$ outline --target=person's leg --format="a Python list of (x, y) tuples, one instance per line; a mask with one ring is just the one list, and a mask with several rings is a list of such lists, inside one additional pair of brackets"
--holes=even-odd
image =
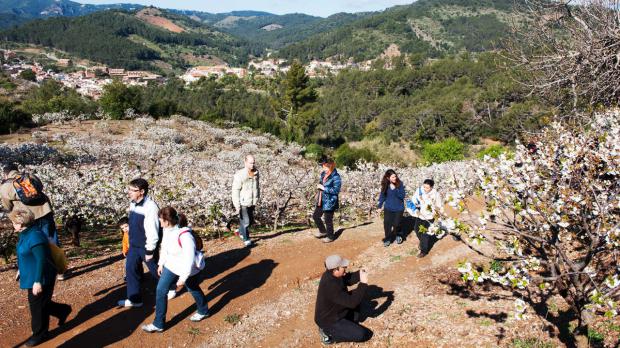
[(333, 209), (332, 211), (324, 211), (323, 214), (325, 222), (327, 237), (327, 238), (331, 239), (335, 239), (333, 221), (334, 213)]
[(148, 261), (145, 260), (145, 254), (143, 257), (144, 262), (146, 265), (154, 281), (157, 282), (159, 278), (159, 275), (157, 274), (158, 264), (158, 255), (154, 255), (154, 257)]
[(368, 340), (372, 336), (372, 332), (368, 329), (347, 319), (342, 319), (323, 330), (336, 342), (362, 342)]
[(57, 303), (52, 300), (55, 283), (55, 281), (51, 281), (53, 283), (44, 285), (44, 292), (49, 296), (49, 301), (47, 302), (46, 311), (49, 319), (49, 315), (53, 316), (59, 319), (59, 326), (62, 325), (71, 311), (71, 306), (67, 304)]
[(165, 322), (167, 309), (167, 302), (168, 300), (167, 295), (170, 288), (171, 284), (176, 283), (178, 276), (173, 273), (164, 267), (161, 275), (158, 282), (156, 290), (156, 295), (155, 318), (152, 324), (160, 329), (164, 329)]
[[(430, 222), (426, 220), (418, 219), (419, 221), (419, 227), (417, 227), (421, 230), (425, 230), (419, 232), (420, 236), (420, 252), (424, 254), (428, 254), (429, 251), (430, 237), (432, 237), (425, 232), (428, 228), (430, 226)], [(420, 226), (422, 226), (425, 228), (420, 228)]]
[(136, 247), (130, 247), (126, 260), (126, 267), (127, 299), (134, 303), (142, 303), (142, 300), (140, 292), (140, 280), (142, 273), (143, 275), (142, 259)]
[(398, 212), (394, 212), (393, 226), (393, 232), (397, 239), (400, 238), (402, 243), (402, 240), (403, 236), (401, 224), (403, 215), (402, 211)]
[(240, 218), (239, 233), (244, 241), (248, 240), (249, 236), (248, 235), (248, 228), (250, 224), (250, 220), (248, 212), (248, 207), (246, 207), (242, 206), (240, 212)]
[(254, 224), (254, 215), (255, 207), (253, 206), (249, 206), (251, 207), (247, 207), (248, 223), (246, 230), (247, 240), (249, 240), (250, 231), (250, 227)]
[(384, 237), (383, 241), (385, 242), (389, 240), (391, 226), (390, 217), (390, 213), (386, 210), (384, 210), (383, 213), (384, 213), (383, 220), (384, 233)]
[(323, 211), (321, 207), (317, 205), (313, 213), (313, 219), (319, 231), (320, 236), (323, 236), (327, 234), (325, 226), (322, 219), (321, 218), (323, 215)]
[(45, 318), (48, 314), (46, 312), (46, 303), (48, 300), (43, 292), (36, 296), (32, 293), (32, 289), (28, 289), (28, 297), (29, 307), (31, 315), (31, 323), (32, 335), (31, 340), (39, 341), (43, 339), (44, 335), (47, 333), (49, 324), (49, 317)]
[(207, 299), (199, 285), (201, 280), (200, 273), (190, 277), (186, 280), (185, 285), (188, 290), (193, 297), (196, 303), (197, 307), (197, 313), (203, 315), (207, 315), (209, 310), (208, 307)]

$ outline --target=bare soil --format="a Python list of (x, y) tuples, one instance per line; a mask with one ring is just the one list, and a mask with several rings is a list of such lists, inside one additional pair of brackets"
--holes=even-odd
[[(372, 286), (362, 307), (365, 319), (362, 323), (375, 333), (370, 342), (359, 344), (340, 344), (335, 347), (513, 347), (522, 342), (531, 343), (520, 347), (551, 346), (566, 346), (559, 338), (561, 332), (553, 325), (528, 307), (528, 321), (515, 320), (512, 315), (514, 298), (507, 292), (487, 287), (472, 287), (462, 282), (455, 266), (459, 260), (478, 258), (467, 247), (448, 237), (438, 242), (426, 258), (416, 258), (418, 240), (411, 234), (403, 244), (384, 248), (381, 242), (383, 232), (380, 220), (344, 229), (335, 243), (323, 244), (311, 235), (311, 230), (304, 230), (269, 233), (253, 236), (255, 247), (245, 249), (236, 237), (205, 242), (208, 258), (202, 286), (209, 301), (211, 316), (197, 324), (187, 320), (195, 310), (191, 295), (184, 293), (169, 302), (166, 330), (160, 334), (143, 333), (139, 326), (152, 322), (154, 315), (154, 288), (147, 276), (144, 282), (145, 306), (134, 309), (116, 308), (116, 301), (125, 298), (124, 261), (117, 241), (98, 251), (95, 258), (72, 260), (70, 278), (55, 285), (55, 301), (72, 304), (73, 312), (64, 326), (58, 329), (56, 319), (52, 317), (51, 328), (52, 339), (42, 347), (87, 347), (96, 346), (143, 347), (320, 347), (317, 328), (313, 321), (315, 296), (325, 257), (336, 252), (352, 260), (351, 269), (366, 268), (369, 272)], [(0, 304), (3, 314), (0, 323), (0, 347), (18, 346), (30, 336), (30, 319), (25, 292), (18, 289), (13, 270), (0, 272)], [(613, 346), (612, 337), (606, 337), (606, 343)]]

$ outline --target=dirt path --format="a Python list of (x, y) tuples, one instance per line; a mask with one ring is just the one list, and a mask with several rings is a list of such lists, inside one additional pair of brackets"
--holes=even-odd
[[(376, 222), (344, 230), (339, 239), (332, 244), (324, 244), (311, 236), (309, 230), (258, 236), (256, 246), (250, 249), (241, 248), (241, 242), (235, 238), (205, 243), (209, 254), (206, 277), (201, 286), (207, 295), (212, 316), (197, 324), (187, 320), (195, 310), (191, 296), (186, 292), (169, 302), (167, 330), (162, 334), (146, 334), (140, 330), (140, 325), (152, 322), (154, 315), (154, 296), (152, 286), (146, 289), (145, 306), (137, 309), (117, 309), (114, 304), (125, 295), (122, 258), (115, 255), (86, 261), (73, 271), (79, 275), (56, 284), (55, 300), (73, 305), (73, 312), (64, 328), (56, 330), (56, 320), (52, 319), (51, 329), (54, 336), (44, 347), (77, 347), (100, 346), (139, 347), (320, 347), (313, 319), (315, 295), (325, 256), (337, 252), (353, 261), (352, 270), (362, 266), (370, 272), (371, 300), (362, 307), (369, 318), (363, 322), (376, 333), (371, 341), (359, 346), (398, 347), (427, 346), (508, 346), (514, 337), (526, 335), (551, 339), (544, 323), (537, 319), (526, 322), (512, 320), (509, 316), (513, 299), (499, 297), (488, 299), (462, 296), (467, 293), (457, 288), (459, 275), (454, 266), (459, 260), (473, 256), (467, 248), (449, 238), (439, 241), (426, 259), (416, 258), (418, 240), (412, 235), (402, 244), (385, 248), (380, 241), (382, 234), (382, 223)], [(4, 312), (0, 326), (1, 346), (15, 346), (28, 338), (30, 319), (25, 295), (11, 278), (14, 274), (10, 271), (0, 273), (0, 306)]]

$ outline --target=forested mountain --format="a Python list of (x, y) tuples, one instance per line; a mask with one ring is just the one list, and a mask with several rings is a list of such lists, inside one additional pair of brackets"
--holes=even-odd
[(168, 66), (172, 68), (186, 68), (192, 60), (201, 59), (223, 60), (231, 64), (245, 64), (250, 54), (259, 55), (262, 51), (260, 46), (218, 31), (211, 27), (189, 19), (188, 17), (154, 9), (147, 9), (137, 13), (112, 10), (79, 17), (59, 17), (33, 21), (18, 27), (0, 32), (0, 39), (10, 41), (40, 45), (60, 49), (78, 57), (104, 63), (114, 67), (123, 67), (129, 69), (155, 69), (154, 62), (159, 66)]
[(65, 0), (0, 0), (0, 28), (7, 28), (33, 19), (62, 16), (80, 16), (108, 9), (114, 9), (133, 10), (142, 8), (142, 5), (130, 4), (117, 4), (101, 5), (81, 4), (73, 1)]
[(300, 42), (288, 46), (280, 50), (279, 56), (290, 59), (310, 60), (316, 58), (322, 59), (335, 56), (345, 59), (352, 57), (357, 61), (375, 58), (379, 55), (391, 44), (397, 44), (403, 53), (420, 53), (431, 57), (435, 57), (464, 50), (471, 51), (483, 51), (501, 47), (503, 38), (508, 34), (510, 21), (519, 18), (513, 12), (513, 0), (420, 0), (410, 5), (392, 7), (382, 12), (367, 16), (329, 31), (317, 34)]

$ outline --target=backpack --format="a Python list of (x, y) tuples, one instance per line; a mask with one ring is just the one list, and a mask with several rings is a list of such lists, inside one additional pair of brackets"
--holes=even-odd
[(194, 257), (194, 266), (200, 270), (204, 269), (205, 265), (204, 253), (202, 252), (203, 244), (201, 237), (197, 235), (194, 231), (188, 228), (184, 228), (180, 234), (179, 232), (178, 240), (178, 244), (182, 249), (182, 244), (180, 240), (181, 235), (185, 233), (191, 233), (193, 239), (194, 239), (196, 247)]
[(68, 263), (64, 250), (59, 247), (53, 243), (49, 243), (50, 252), (53, 265), (57, 271), (57, 273), (62, 274), (66, 272)]
[[(416, 202), (411, 201), (413, 200), (407, 199), (405, 203), (406, 207), (406, 209), (411, 216), (413, 216), (415, 211), (419, 209), (420, 203), (419, 198), (416, 198)], [(418, 187), (418, 197), (422, 195), (422, 187)]]
[(36, 177), (28, 173), (22, 173), (19, 177), (15, 178), (12, 183), (15, 190), (16, 194), (19, 199), (23, 204), (33, 206), (40, 205), (44, 204), (47, 200), (47, 198), (43, 192), (43, 185), (41, 181)]
[(187, 228), (184, 228), (182, 232), (179, 234), (178, 241), (179, 246), (182, 247), (180, 239), (181, 235), (190, 232), (195, 242), (196, 250), (197, 251), (201, 251), (203, 248), (203, 242), (200, 236), (195, 232), (191, 229)]

